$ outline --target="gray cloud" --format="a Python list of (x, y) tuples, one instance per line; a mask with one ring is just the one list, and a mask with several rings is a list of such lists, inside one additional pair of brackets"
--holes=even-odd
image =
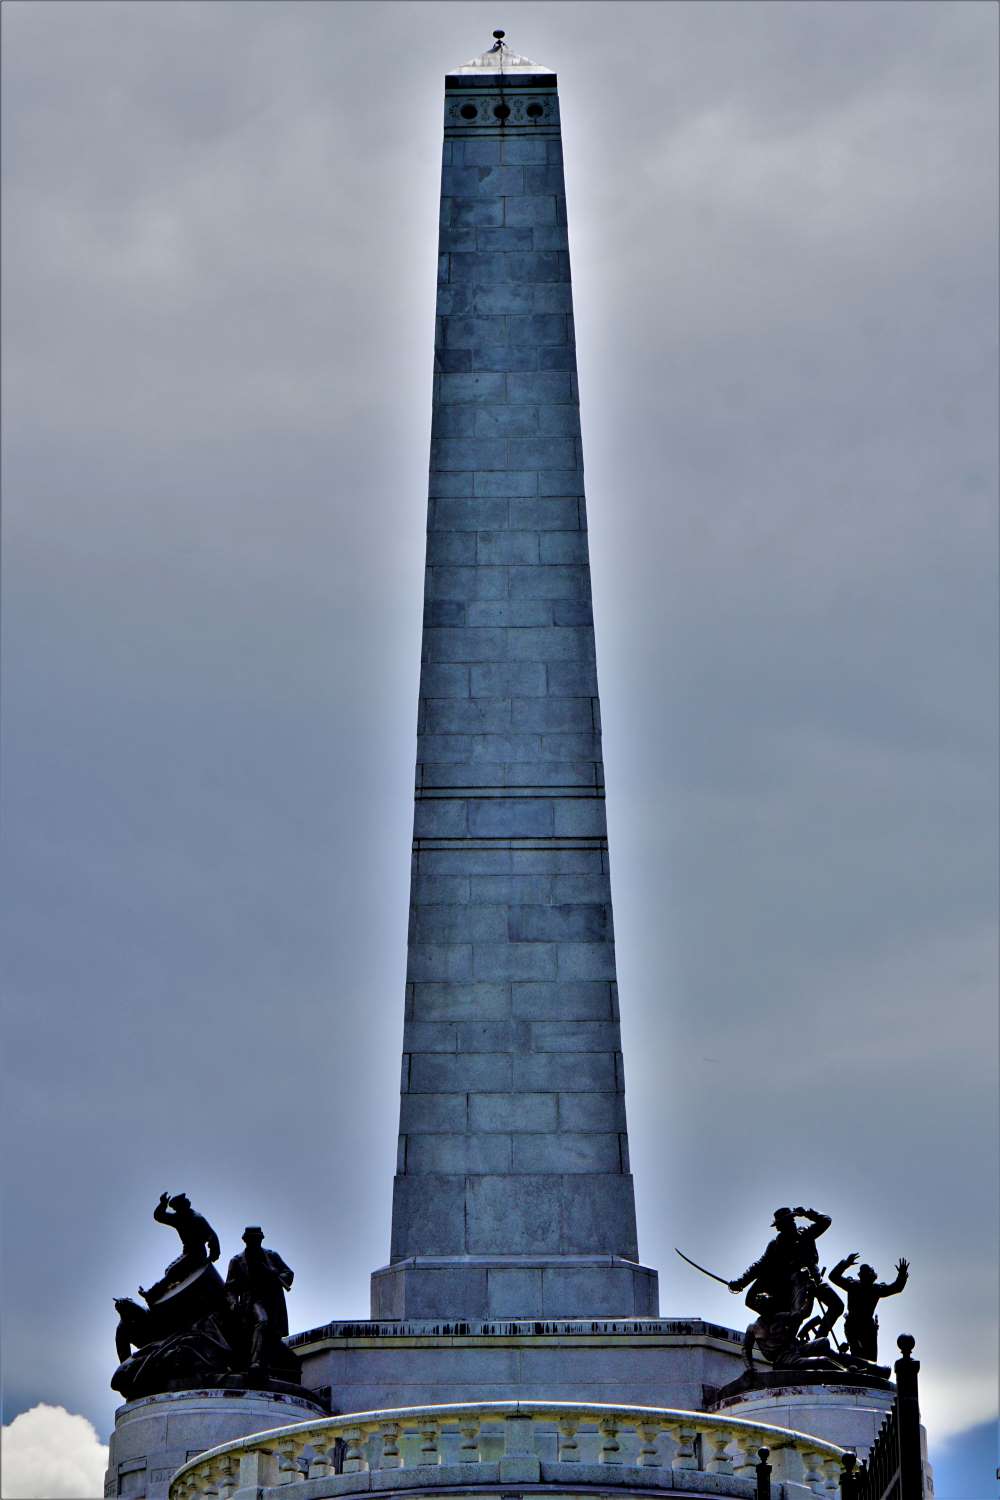
[[(8, 1166), (8, 1387), (11, 1410), (57, 1399), (110, 1426), (111, 1305), (171, 1253), (148, 1214), (161, 1188), (186, 1188), (233, 1246), (244, 1222), (260, 1220), (298, 1273), (291, 1316), (299, 1328), (367, 1311), (367, 1272), (386, 1258), (401, 1019), (430, 384), (441, 74), (482, 47), (497, 19), (477, 4), (73, 4), (5, 6), (6, 670), (9, 1093), (22, 1152)], [(991, 1411), (992, 1220), (981, 1159), (995, 1135), (992, 994), (995, 972), (996, 10), (975, 4), (510, 5), (502, 20), (517, 48), (560, 70), (632, 1144), (644, 1259), (661, 1267), (663, 1310), (740, 1322), (742, 1305), (680, 1268), (674, 1243), (734, 1275), (757, 1251), (775, 1202), (812, 1200), (834, 1215), (838, 1251), (857, 1247), (882, 1268), (909, 1253), (915, 1277), (893, 1314), (918, 1337), (932, 1438)]]

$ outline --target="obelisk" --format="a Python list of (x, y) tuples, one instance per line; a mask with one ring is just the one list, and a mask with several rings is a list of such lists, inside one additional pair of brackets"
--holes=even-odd
[(656, 1272), (639, 1265), (625, 1113), (564, 183), (556, 74), (509, 52), (499, 35), (495, 48), (446, 77), (433, 413), (398, 1164), (394, 1187), (390, 1264), (372, 1275), (372, 1318), (457, 1320), (657, 1316)]

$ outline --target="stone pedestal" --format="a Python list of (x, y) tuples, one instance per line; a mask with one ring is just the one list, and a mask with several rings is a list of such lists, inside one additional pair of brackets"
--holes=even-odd
[(510, 1256), (482, 1257), (412, 1257), (374, 1271), (371, 1280), (373, 1320), (420, 1320), (453, 1317), (458, 1306), (466, 1319), (554, 1319), (578, 1317), (582, 1306), (593, 1318), (656, 1318), (658, 1314), (658, 1280), (656, 1271), (617, 1256)]
[(301, 1422), (326, 1413), (325, 1404), (305, 1396), (253, 1390), (213, 1388), (151, 1396), (125, 1404), (116, 1410), (104, 1495), (125, 1500), (166, 1500), (170, 1477), (179, 1466), (211, 1447), (249, 1434)]
[(866, 1456), (884, 1419), (892, 1407), (895, 1391), (888, 1381), (869, 1384), (846, 1377), (841, 1381), (789, 1382), (727, 1396), (723, 1390), (710, 1409), (726, 1416), (738, 1416), (806, 1433), (857, 1451), (862, 1458)]

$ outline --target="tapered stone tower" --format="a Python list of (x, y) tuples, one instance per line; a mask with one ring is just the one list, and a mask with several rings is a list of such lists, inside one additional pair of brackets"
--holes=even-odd
[(398, 1168), (394, 1188), (390, 1264), (372, 1276), (373, 1318), (657, 1316), (656, 1274), (638, 1262), (619, 1031), (600, 728), (558, 99), (555, 73), (514, 56), (499, 42), (496, 49), (447, 76), (424, 618)]

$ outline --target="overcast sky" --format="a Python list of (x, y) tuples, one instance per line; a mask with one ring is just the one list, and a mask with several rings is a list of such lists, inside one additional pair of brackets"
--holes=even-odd
[(673, 1245), (733, 1277), (761, 1250), (775, 1205), (806, 1203), (833, 1214), (828, 1259), (857, 1249), (886, 1275), (907, 1254), (912, 1286), (881, 1316), (888, 1351), (898, 1328), (915, 1333), (932, 1445), (994, 1411), (995, 1292), (997, 7), (987, 3), (714, 4), (99, 3), (4, 4), (5, 527), (4, 560), (7, 1091), (16, 1133), (7, 1164), (6, 1417), (48, 1401), (111, 1428), (114, 1297), (153, 1280), (177, 1245), (150, 1217), (160, 1190), (187, 1190), (234, 1254), (243, 1224), (257, 1221), (298, 1274), (289, 1310), (294, 1329), (367, 1314), (369, 1271), (387, 1259), (401, 1033), (431, 381), (442, 73), (486, 47), (493, 27), (560, 76), (631, 1143), (643, 1260), (661, 1268), (661, 1311), (744, 1324), (743, 1305), (678, 1262)]

